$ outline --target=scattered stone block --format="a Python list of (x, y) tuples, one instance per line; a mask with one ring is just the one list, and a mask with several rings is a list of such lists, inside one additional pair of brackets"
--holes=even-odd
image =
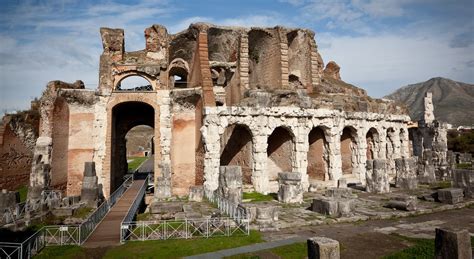
[(275, 226), (275, 224), (278, 220), (278, 214), (279, 208), (278, 206), (270, 205), (267, 205), (263, 206), (258, 206), (256, 209), (256, 222), (259, 226), (260, 231), (274, 231), (279, 229)]
[(389, 178), (388, 174), (386, 170), (386, 165), (387, 161), (384, 159), (375, 159), (373, 160), (367, 160), (366, 167), (366, 191), (373, 193), (388, 193), (390, 190)]
[(279, 180), (278, 201), (285, 203), (301, 203), (303, 200), (303, 189), (301, 183), (301, 173), (295, 172), (280, 172), (279, 175)]
[(353, 199), (346, 199), (342, 198), (338, 199), (332, 198), (325, 198), (321, 199), (313, 199), (311, 207), (311, 211), (326, 215), (338, 217), (344, 216), (345, 217), (352, 215), (354, 208), (355, 203)]
[(203, 200), (204, 194), (204, 190), (203, 186), (191, 186), (190, 189), (189, 196), (189, 200), (192, 201), (200, 202)]
[(410, 190), (416, 189), (418, 184), (416, 158), (399, 158), (395, 160), (396, 179), (395, 183), (397, 188), (405, 189)]
[(99, 190), (98, 179), (96, 175), (95, 162), (85, 162), (84, 169), (84, 174), (81, 192), (81, 202), (85, 203), (87, 207), (97, 207), (99, 200)]
[(428, 184), (430, 184), (436, 182), (435, 165), (434, 167), (433, 151), (429, 149), (425, 149), (423, 152), (422, 157), (419, 161), (418, 166), (418, 173), (417, 178), (419, 183)]
[(474, 198), (474, 170), (462, 169), (455, 169), (453, 172), (453, 187), (460, 188), (462, 188), (464, 192), (466, 198)]
[(340, 188), (346, 188), (348, 187), (347, 183), (347, 179), (345, 178), (340, 178), (339, 180), (338, 178), (337, 187)]
[(335, 240), (324, 237), (314, 237), (307, 240), (308, 259), (340, 259), (340, 249), (339, 242)]
[(333, 198), (353, 198), (352, 190), (348, 188), (328, 188), (325, 192), (325, 196)]
[(411, 211), (415, 211), (417, 208), (417, 198), (414, 196), (398, 196), (400, 197), (395, 197), (394, 199), (389, 201), (386, 206), (388, 208), (393, 208), (399, 210)]
[(472, 259), (472, 249), (471, 245), (469, 232), (466, 230), (456, 230), (436, 228), (435, 247), (435, 258), (438, 259), (450, 258), (465, 259)]
[(438, 195), (438, 200), (442, 203), (451, 204), (455, 204), (463, 201), (463, 189), (457, 188), (446, 188), (444, 189), (439, 189), (437, 193)]
[(219, 196), (227, 199), (236, 204), (241, 203), (242, 199), (242, 172), (240, 166), (219, 166), (219, 186), (216, 191)]

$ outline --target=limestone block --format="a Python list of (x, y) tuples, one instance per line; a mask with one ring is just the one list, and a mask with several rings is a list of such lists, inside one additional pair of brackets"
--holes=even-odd
[(444, 189), (439, 189), (437, 193), (438, 193), (438, 199), (441, 203), (454, 204), (458, 203), (463, 201), (463, 189), (457, 188), (446, 188)]
[(353, 213), (355, 203), (354, 205), (354, 199), (337, 199), (337, 203), (338, 215), (340, 217), (348, 217), (352, 215)]
[(375, 159), (373, 160), (367, 160), (366, 169), (366, 191), (373, 193), (386, 193), (390, 191), (389, 178), (388, 174), (386, 171), (386, 159)]
[(348, 188), (328, 188), (325, 192), (325, 196), (333, 198), (352, 198), (355, 196), (352, 194), (352, 190)]
[(462, 169), (455, 169), (453, 172), (453, 187), (460, 188), (464, 190), (465, 197), (468, 198), (474, 198), (474, 170)]
[(311, 209), (314, 213), (315, 212), (325, 215), (333, 216), (337, 216), (338, 214), (338, 203), (336, 199), (313, 199)]
[(340, 249), (339, 242), (335, 240), (324, 237), (314, 237), (307, 240), (308, 259), (340, 259)]
[(417, 170), (416, 159), (412, 158), (399, 158), (395, 160), (396, 178), (396, 187), (409, 190), (416, 189), (418, 184), (417, 175)]
[(222, 197), (227, 199), (236, 204), (241, 203), (242, 199), (242, 172), (240, 166), (219, 166), (219, 186), (217, 190), (217, 194)]
[(278, 216), (279, 208), (278, 206), (270, 205), (264, 205), (262, 206), (257, 206), (256, 209), (256, 223), (258, 224), (261, 231), (271, 230), (275, 230), (276, 229), (275, 224), (278, 220)]
[(472, 249), (470, 240), (470, 236), (468, 230), (457, 230), (436, 228), (435, 247), (435, 258), (438, 259), (450, 258), (465, 259), (472, 259)]
[(345, 178), (340, 178), (339, 180), (338, 178), (337, 187), (340, 188), (347, 188), (347, 179)]
[(303, 190), (301, 182), (301, 173), (293, 172), (280, 172), (279, 175), (279, 180), (278, 199), (280, 202), (289, 203), (301, 203), (303, 200)]
[(89, 207), (97, 207), (99, 200), (99, 190), (98, 179), (96, 175), (95, 166), (95, 162), (85, 162), (83, 182), (81, 192), (81, 202), (83, 202)]
[(189, 200), (192, 201), (201, 202), (203, 199), (204, 194), (204, 190), (203, 186), (191, 186), (190, 189), (189, 196)]
[(433, 155), (433, 151), (429, 149), (424, 149), (423, 152), (422, 157), (419, 161), (418, 170), (418, 182), (425, 184), (428, 184), (436, 182), (435, 166), (434, 164)]
[(388, 202), (386, 206), (388, 208), (393, 208), (399, 210), (411, 211), (415, 211), (417, 208), (417, 197), (413, 196), (411, 196), (405, 195), (407, 196), (402, 196), (396, 197)]

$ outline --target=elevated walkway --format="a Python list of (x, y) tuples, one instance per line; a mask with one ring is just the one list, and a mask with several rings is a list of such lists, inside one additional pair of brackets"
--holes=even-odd
[(144, 197), (137, 197), (137, 196), (145, 181), (145, 180), (138, 179), (133, 181), (132, 185), (128, 189), (111, 209), (108, 213), (99, 224), (83, 245), (85, 247), (91, 248), (120, 245), (121, 223), (134, 203), (136, 198), (141, 199)]

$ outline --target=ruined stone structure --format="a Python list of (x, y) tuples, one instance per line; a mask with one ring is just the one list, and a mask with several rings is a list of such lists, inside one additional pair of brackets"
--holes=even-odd
[[(335, 186), (340, 178), (349, 183), (366, 183), (366, 160), (383, 159), (391, 170), (387, 178), (395, 179), (395, 159), (409, 156), (408, 117), (405, 109), (389, 101), (372, 99), (363, 90), (341, 81), (339, 65), (331, 61), (325, 69), (312, 30), (279, 27), (269, 28), (246, 28), (226, 27), (198, 23), (177, 34), (169, 34), (164, 26), (154, 25), (145, 30), (146, 48), (138, 51), (125, 51), (124, 33), (122, 29), (101, 28), (103, 52), (100, 58), (99, 84), (97, 89), (85, 89), (81, 80), (71, 84), (55, 81), (49, 83), (40, 100), (41, 122), (39, 136), (35, 149), (30, 182), (30, 198), (34, 199), (42, 189), (61, 184), (66, 186), (67, 195), (79, 195), (84, 176), (84, 162), (95, 162), (97, 176), (106, 197), (120, 185), (127, 167), (125, 137), (128, 131), (139, 124), (154, 128), (153, 147), (155, 195), (157, 199), (177, 195), (187, 195), (192, 186), (203, 186), (205, 193), (215, 192), (219, 185), (219, 166), (241, 166), (243, 186), (261, 193), (278, 192), (279, 172), (298, 172), (304, 192), (311, 184)], [(123, 82), (138, 75), (149, 83), (128, 89)]]

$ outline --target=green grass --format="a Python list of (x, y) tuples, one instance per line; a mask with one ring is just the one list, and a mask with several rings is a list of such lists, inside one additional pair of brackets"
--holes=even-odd
[(148, 157), (132, 157), (127, 159), (132, 159), (134, 160), (129, 163), (128, 164), (128, 171), (133, 171), (137, 169), (144, 161), (148, 159)]
[(456, 168), (459, 169), (472, 169), (472, 165), (467, 163), (459, 163), (461, 164), (456, 164)]
[(142, 241), (128, 242), (121, 246), (112, 248), (106, 252), (104, 258), (176, 258), (221, 250), (262, 242), (261, 235), (258, 231), (251, 231), (249, 236), (222, 237), (191, 239), (163, 240), (165, 241)]
[(20, 199), (20, 203), (23, 202), (25, 202), (27, 198), (28, 188), (28, 186), (22, 186), (17, 190), (19, 193)]
[(89, 207), (83, 207), (74, 211), (73, 217), (77, 218), (86, 219), (89, 215), (94, 209)]
[(43, 249), (38, 255), (33, 258), (37, 259), (41, 259), (62, 258), (86, 258), (86, 256), (85, 249), (79, 246), (69, 245), (65, 245), (67, 246), (50, 246)]
[(244, 192), (243, 195), (243, 199), (245, 200), (249, 199), (252, 201), (250, 202), (266, 201), (270, 201), (275, 200), (274, 194), (270, 194), (266, 195), (256, 192)]
[(432, 184), (430, 184), (430, 188), (435, 189), (441, 189), (453, 187), (452, 186), (450, 181), (440, 181)]
[(395, 252), (389, 255), (383, 257), (383, 259), (416, 259), (433, 258), (435, 253), (434, 239), (429, 239), (413, 238), (407, 237), (397, 234), (391, 234), (392, 236), (409, 242), (413, 245), (411, 247)]

